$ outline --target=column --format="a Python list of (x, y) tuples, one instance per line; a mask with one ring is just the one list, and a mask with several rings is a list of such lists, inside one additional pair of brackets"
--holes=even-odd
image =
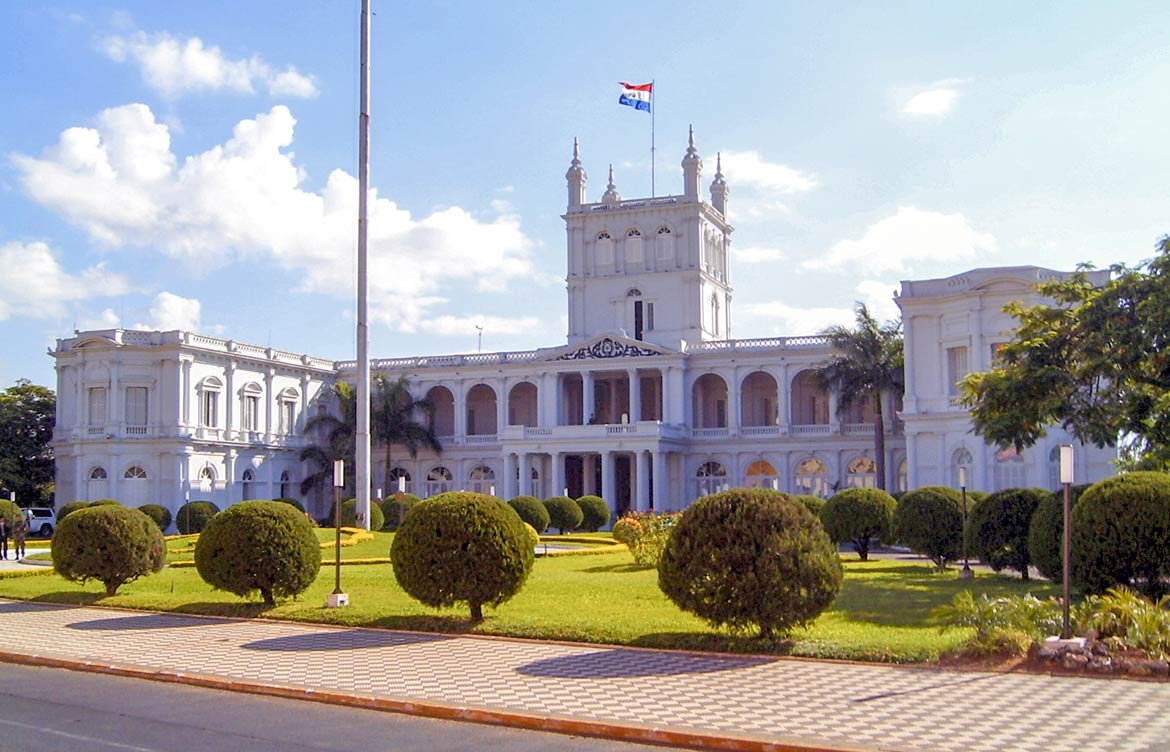
[(829, 389), (828, 394), (828, 416), (831, 434), (836, 435), (841, 432), (840, 420), (838, 414), (838, 399), (836, 389)]
[(505, 452), (503, 456), (504, 462), (503, 477), (500, 482), (499, 486), (500, 498), (507, 500), (517, 495), (511, 488), (514, 482), (515, 468), (514, 455), (510, 452)]
[(120, 381), (121, 359), (114, 359), (112, 363), (108, 403), (109, 422), (113, 426), (107, 425), (106, 432), (121, 436), (125, 418), (124, 409), (124, 396)]
[(642, 413), (641, 406), (641, 386), (637, 368), (627, 370), (629, 385), (629, 423), (635, 423), (641, 420)]
[(502, 377), (499, 382), (499, 387), (497, 391), (497, 424), (495, 434), (499, 436), (503, 434), (505, 428), (508, 424), (508, 416), (509, 398), (507, 384), (507, 377)]
[(233, 449), (227, 452), (225, 459), (225, 476), (224, 480), (225, 486), (225, 506), (234, 503), (234, 488), (236, 484), (235, 473), (235, 462), (237, 458), (237, 451)]
[(180, 387), (181, 408), (180, 419), (180, 425), (190, 427), (190, 408), (192, 388), (191, 379), (191, 374), (192, 360), (183, 360), (181, 369), (182, 373)]
[[(908, 466), (907, 481), (907, 485), (909, 489), (917, 488), (919, 484), (917, 466), (917, 437), (916, 433), (908, 432), (906, 436), (907, 460)], [(979, 468), (982, 469), (982, 464)]]
[(667, 480), (667, 453), (663, 451), (652, 451), (651, 456), (653, 467), (653, 506), (656, 511), (666, 511), (668, 504), (669, 486)]
[(727, 410), (729, 435), (733, 436), (737, 434), (741, 418), (740, 414), (741, 408), (739, 377), (739, 367), (733, 367), (732, 369), (730, 382), (728, 384), (728, 405)]
[(601, 496), (611, 508), (616, 505), (615, 490), (615, 469), (614, 456), (612, 450), (602, 450), (602, 461)]
[(583, 424), (588, 424), (594, 417), (594, 398), (593, 377), (591, 371), (582, 371), (582, 420)]
[[(223, 397), (224, 399), (225, 419), (222, 436), (225, 440), (234, 438), (234, 406), (237, 399), (234, 388), (234, 373), (236, 369), (236, 363), (233, 361), (229, 361), (225, 369), (225, 389)], [(229, 483), (232, 481), (229, 476)]]
[[(914, 330), (913, 316), (911, 316), (903, 320), (904, 344), (904, 362), (906, 366), (904, 370), (904, 406), (908, 412), (917, 412), (917, 405), (914, 344), (912, 334)], [(913, 468), (913, 461), (909, 465)]]
[(556, 496), (562, 494), (565, 486), (564, 479), (564, 455), (560, 452), (552, 452), (550, 455), (550, 470), (549, 475), (550, 481), (550, 485), (547, 489), (547, 496)]
[[(531, 469), (529, 455), (526, 451), (518, 454), (519, 461), (518, 468), (518, 479), (517, 483), (518, 487), (516, 494), (523, 495), (531, 495), (530, 489), (531, 483)], [(510, 496), (504, 498), (511, 498)]]
[(467, 403), (466, 394), (466, 389), (463, 380), (459, 380), (454, 386), (454, 425), (455, 443), (459, 444), (464, 442), (464, 438), (466, 434)]
[(583, 495), (596, 495), (598, 485), (595, 470), (594, 454), (590, 453), (582, 453), (582, 491)]
[(636, 491), (635, 502), (636, 511), (647, 511), (650, 507), (650, 465), (648, 452), (644, 450), (637, 450), (635, 454)]

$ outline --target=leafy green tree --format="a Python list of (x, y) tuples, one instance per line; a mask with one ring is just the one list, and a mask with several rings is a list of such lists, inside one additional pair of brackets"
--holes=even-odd
[(0, 490), (16, 493), (18, 502), (23, 506), (46, 504), (52, 495), (54, 475), (54, 457), (51, 442), (55, 418), (55, 393), (50, 389), (35, 385), (26, 379), (19, 379), (15, 385), (0, 392)]
[(323, 413), (312, 416), (305, 424), (304, 434), (317, 437), (318, 443), (304, 448), (300, 454), (300, 460), (309, 463), (314, 469), (301, 483), (301, 493), (306, 494), (313, 489), (322, 487), (332, 482), (333, 462), (340, 459), (345, 461), (344, 493), (351, 495), (354, 484), (356, 420), (357, 402), (355, 389), (342, 380), (332, 385), (332, 391), (338, 402), (338, 415)]
[(1099, 446), (1116, 446), (1123, 436), (1131, 441), (1129, 460), (1135, 467), (1163, 469), (1170, 458), (1170, 239), (1170, 235), (1157, 242), (1158, 256), (1138, 266), (1113, 265), (1112, 279), (1101, 285), (1094, 284), (1085, 267), (1069, 277), (1040, 283), (1036, 290), (1052, 302), (1031, 307), (1015, 303), (1004, 308), (1020, 322), (1014, 338), (1000, 349), (997, 365), (988, 372), (970, 374), (963, 382), (964, 400), (972, 412), (974, 430), (989, 443), (1021, 449), (1034, 444), (1046, 434), (1045, 425), (1060, 425), (1081, 442)]
[(873, 317), (867, 306), (859, 303), (855, 308), (856, 326), (852, 328), (837, 325), (823, 331), (836, 353), (818, 369), (819, 377), (838, 394), (837, 408), (839, 415), (858, 402), (872, 399), (874, 407), (874, 447), (876, 463), (876, 486), (887, 491), (885, 459), (885, 426), (881, 396), (888, 394), (898, 397), (904, 393), (904, 351), (900, 320), (880, 323)]
[[(433, 432), (431, 418), (434, 412), (434, 405), (427, 399), (414, 399), (409, 389), (410, 381), (404, 375), (392, 380), (380, 375), (374, 380), (373, 411), (371, 426), (374, 439), (386, 447), (383, 483), (387, 493), (392, 492), (390, 474), (393, 467), (391, 448), (394, 444), (404, 447), (413, 459), (417, 456), (419, 449), (426, 448), (438, 453), (442, 453), (442, 446)], [(426, 418), (425, 424), (416, 421), (415, 416), (420, 414)]]

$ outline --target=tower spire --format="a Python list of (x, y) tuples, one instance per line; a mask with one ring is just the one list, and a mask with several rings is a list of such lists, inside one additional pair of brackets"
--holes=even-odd
[(702, 161), (695, 146), (693, 126), (690, 126), (687, 151), (682, 161), (684, 177), (684, 196), (695, 201), (699, 201), (700, 181), (702, 166)]
[(729, 188), (723, 175), (721, 169), (721, 153), (717, 153), (717, 163), (715, 176), (710, 186), (711, 202), (714, 208), (726, 217), (727, 211), (727, 199), (729, 192)]
[(568, 185), (568, 204), (570, 208), (580, 207), (585, 201), (585, 191), (587, 180), (587, 175), (581, 164), (578, 139), (574, 136), (573, 151), (573, 157), (569, 168), (566, 174), (566, 178)]
[(614, 181), (613, 163), (609, 164), (609, 175), (607, 189), (602, 198), (603, 203), (609, 205), (613, 205), (620, 203), (621, 199), (620, 195), (617, 191)]

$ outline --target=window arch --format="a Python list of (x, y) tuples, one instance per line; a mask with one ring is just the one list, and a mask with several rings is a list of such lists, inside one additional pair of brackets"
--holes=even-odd
[(249, 382), (240, 389), (241, 409), (241, 429), (250, 432), (260, 431), (260, 407), (263, 390), (256, 382)]
[(209, 465), (205, 465), (200, 471), (198, 476), (200, 491), (208, 494), (214, 490), (216, 475), (214, 468)]
[(632, 288), (626, 293), (627, 297), (640, 297), (643, 295), (642, 291), (638, 288)]
[(597, 272), (613, 272), (614, 252), (614, 243), (611, 234), (607, 231), (600, 231), (596, 237), (596, 263), (598, 268)]
[(295, 432), (297, 419), (297, 403), (299, 399), (299, 393), (295, 388), (289, 387), (278, 393), (276, 400), (278, 408), (278, 432), (285, 435), (290, 435)]
[(216, 376), (208, 376), (201, 380), (198, 387), (200, 398), (200, 426), (207, 428), (219, 428), (219, 404), (220, 394), (223, 388), (223, 384)]
[(612, 237), (608, 231), (602, 231), (596, 236), (596, 240), (600, 241), (605, 240), (612, 240)]
[(627, 231), (627, 237), (630, 238), (636, 237), (641, 238), (642, 234), (638, 228), (632, 228)]
[(692, 387), (692, 425), (696, 428), (726, 428), (728, 424), (728, 387), (722, 377), (714, 373), (705, 373), (696, 380)]
[(433, 468), (428, 472), (426, 480), (426, 494), (428, 497), (447, 492), (453, 490), (453, 477), (449, 470), (443, 466), (438, 466)]
[(124, 479), (147, 479), (147, 473), (141, 466), (131, 466), (124, 473)]
[(778, 489), (778, 477), (774, 466), (770, 463), (764, 460), (755, 460), (747, 467), (746, 474), (746, 485), (749, 487), (760, 487), (765, 488)]
[(255, 473), (250, 467), (242, 472), (242, 494), (241, 499), (244, 501), (249, 500), (254, 498), (254, 487)]
[(706, 496), (727, 488), (727, 470), (721, 463), (712, 460), (704, 463), (699, 467), (695, 475), (698, 496)]
[(496, 489), (496, 476), (494, 470), (485, 465), (476, 465), (470, 472), (468, 476), (468, 484), (471, 491), (478, 493), (495, 495)]
[(810, 457), (803, 460), (796, 466), (794, 474), (794, 485), (797, 493), (814, 495), (824, 498), (829, 496), (830, 489), (828, 481), (828, 469), (824, 462), (814, 457)]
[(859, 456), (851, 461), (847, 467), (846, 486), (856, 488), (876, 488), (877, 467), (876, 462), (873, 458), (866, 456)]
[(282, 471), (280, 478), (280, 498), (290, 498), (291, 485), (290, 480), (290, 475), (288, 471)]
[(107, 473), (104, 467), (100, 466), (93, 466), (88, 475), (88, 480), (86, 484), (86, 499), (90, 501), (106, 497), (108, 493)]
[(640, 265), (644, 259), (643, 246), (643, 240), (641, 231), (637, 227), (628, 229), (626, 236), (626, 261)]
[(798, 426), (829, 425), (829, 397), (827, 389), (814, 370), (803, 370), (793, 379), (791, 387), (791, 424)]
[(108, 476), (106, 470), (100, 466), (94, 466), (89, 473), (89, 480), (106, 480)]
[(673, 261), (675, 252), (674, 249), (674, 239), (672, 231), (670, 227), (663, 225), (658, 228), (656, 232), (656, 256), (657, 260), (665, 262)]

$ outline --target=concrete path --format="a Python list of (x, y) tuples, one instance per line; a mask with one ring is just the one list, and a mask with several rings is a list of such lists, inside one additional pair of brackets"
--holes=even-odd
[(721, 656), (504, 639), (326, 627), (256, 620), (237, 620), (46, 605), (0, 600), (1, 661), (68, 667), (442, 717), (674, 745), (729, 749), (827, 749), (1049, 752), (1170, 750), (1170, 684), (1138, 681), (974, 673), (747, 656)]

